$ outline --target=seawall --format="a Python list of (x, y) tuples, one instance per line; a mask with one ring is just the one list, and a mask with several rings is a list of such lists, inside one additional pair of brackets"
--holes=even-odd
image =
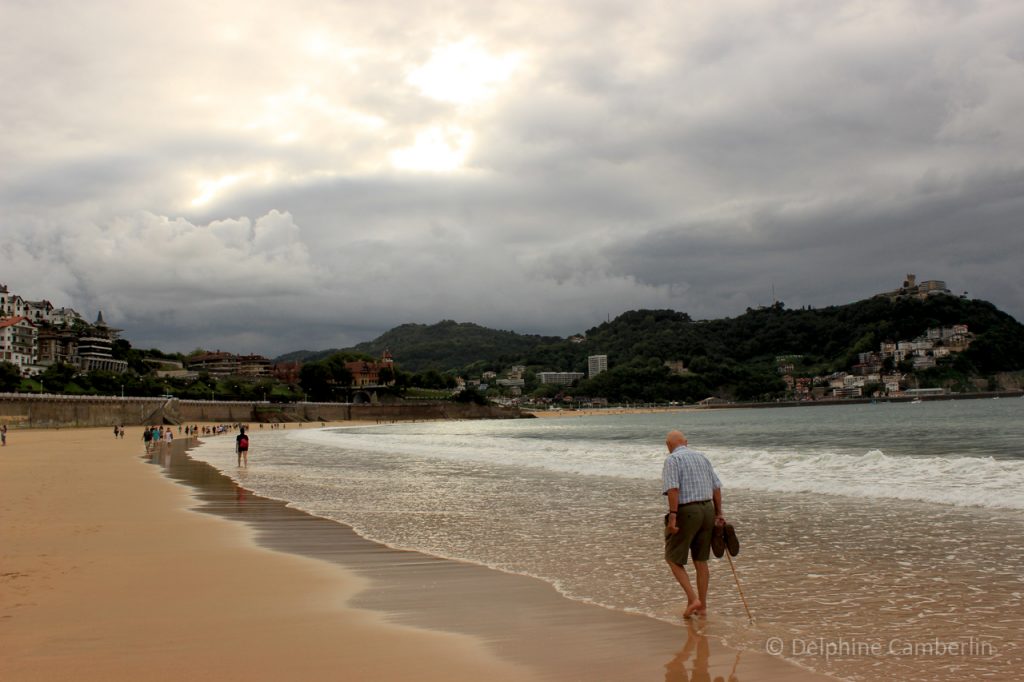
[(2, 394), (0, 398), (0, 421), (10, 428), (27, 427), (39, 428), (159, 424), (175, 424), (197, 422), (303, 422), (365, 420), (398, 421), (452, 419), (488, 419), (519, 418), (525, 416), (517, 409), (438, 401), (383, 404), (313, 403), (288, 403), (209, 401), (127, 397)]

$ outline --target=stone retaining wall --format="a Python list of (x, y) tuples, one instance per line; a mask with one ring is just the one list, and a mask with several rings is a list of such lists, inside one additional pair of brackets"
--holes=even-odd
[(0, 399), (0, 423), (6, 423), (9, 428), (26, 427), (101, 426), (202, 422), (302, 422), (363, 420), (400, 421), (438, 419), (477, 419), (518, 418), (524, 416), (516, 409), (446, 402), (425, 402), (372, 405), (328, 403), (301, 403), (277, 404), (258, 402), (196, 401), (172, 399), (10, 394), (1, 394)]

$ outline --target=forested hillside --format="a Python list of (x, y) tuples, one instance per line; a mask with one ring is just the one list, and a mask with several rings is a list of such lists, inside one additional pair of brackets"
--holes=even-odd
[[(528, 390), (537, 387), (532, 378), (537, 371), (586, 371), (588, 355), (605, 354), (609, 360), (609, 371), (574, 388), (574, 392), (617, 400), (694, 400), (715, 394), (737, 399), (770, 399), (781, 394), (783, 386), (777, 370), (776, 356), (800, 356), (794, 360), (796, 373), (804, 376), (849, 370), (861, 352), (878, 351), (881, 342), (913, 339), (929, 328), (966, 324), (975, 338), (966, 352), (941, 361), (938, 367), (917, 373), (923, 385), (958, 382), (999, 372), (1024, 369), (1024, 326), (988, 302), (938, 295), (924, 300), (877, 297), (846, 305), (815, 309), (788, 309), (782, 304), (750, 310), (735, 318), (695, 321), (683, 312), (668, 310), (633, 310), (586, 331), (583, 342), (490, 329), (474, 324), (445, 321), (432, 325), (404, 324), (371, 341), (343, 350), (377, 356), (386, 348), (392, 352), (400, 369), (407, 372), (439, 371), (473, 377), (486, 370), (500, 372), (515, 364), (528, 366)], [(332, 355), (333, 351), (289, 354), (308, 361)], [(664, 362), (682, 362), (688, 371), (684, 376), (671, 373)]]
[(389, 331), (372, 341), (362, 343), (345, 350), (379, 356), (386, 348), (396, 356), (396, 361), (403, 370), (413, 372), (432, 370), (457, 373), (467, 366), (479, 361), (529, 353), (533, 348), (545, 343), (561, 342), (560, 338), (535, 335), (522, 335), (511, 331), (495, 330), (471, 323), (462, 323), (446, 320), (432, 325), (416, 324), (404, 324)]

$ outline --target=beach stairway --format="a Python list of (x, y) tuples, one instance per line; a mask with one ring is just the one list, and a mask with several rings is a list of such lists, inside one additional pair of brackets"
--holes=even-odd
[(142, 422), (148, 424), (178, 425), (182, 423), (182, 419), (180, 415), (180, 402), (174, 398), (168, 398)]

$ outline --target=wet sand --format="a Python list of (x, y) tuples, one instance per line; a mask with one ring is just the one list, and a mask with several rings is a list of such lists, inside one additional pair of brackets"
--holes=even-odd
[[(18, 432), (0, 456), (1, 540), (0, 640), (5, 643), (0, 669), (1, 679), (209, 679), (408, 679), (683, 680), (706, 677), (742, 680), (824, 680), (765, 654), (735, 651), (717, 642), (714, 620), (675, 625), (570, 601), (539, 580), (389, 548), (364, 540), (344, 526), (248, 493), (208, 465), (187, 458), (180, 443), (173, 453), (141, 458), (141, 429), (132, 427), (124, 441), (115, 441), (106, 429)], [(173, 485), (161, 472), (185, 485)]]

